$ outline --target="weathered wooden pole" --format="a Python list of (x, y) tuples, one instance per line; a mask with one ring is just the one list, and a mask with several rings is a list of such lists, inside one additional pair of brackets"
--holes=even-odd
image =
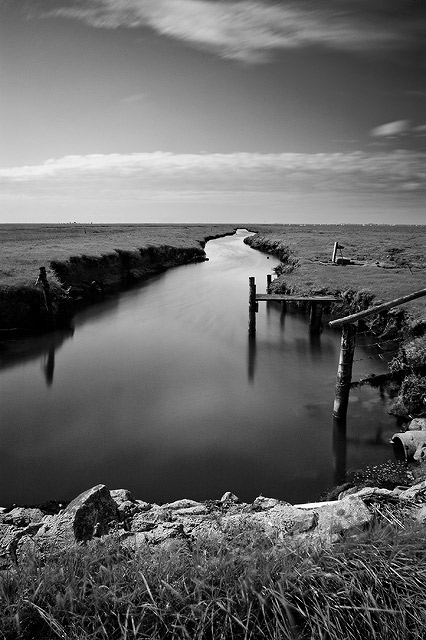
[(272, 278), (271, 274), (267, 274), (267, 279), (266, 292), (269, 293), (270, 293), (271, 284)]
[(338, 242), (335, 242), (334, 244), (332, 256), (332, 261), (334, 264), (336, 260), (336, 256), (338, 248), (339, 247)]
[(352, 369), (355, 346), (357, 328), (357, 324), (346, 324), (342, 326), (341, 344), (335, 390), (335, 395), (333, 411), (333, 417), (340, 419), (344, 419), (346, 415), (348, 406), (350, 386), (352, 374)]
[(255, 335), (256, 331), (256, 312), (257, 308), (256, 297), (256, 286), (254, 277), (249, 277), (249, 325), (248, 329), (249, 335)]
[(47, 279), (46, 268), (43, 266), (39, 268), (39, 273), (38, 277), (36, 281), (36, 285), (41, 284), (43, 291), (46, 308), (48, 315), (49, 323), (54, 324), (54, 316), (53, 311), (51, 294), (50, 287), (49, 283)]
[(312, 300), (310, 307), (310, 331), (313, 333), (320, 333), (322, 326), (322, 304)]

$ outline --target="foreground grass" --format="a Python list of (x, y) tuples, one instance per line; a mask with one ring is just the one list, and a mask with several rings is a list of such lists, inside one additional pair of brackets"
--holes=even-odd
[(262, 533), (249, 528), (235, 536), (226, 546), (209, 539), (190, 547), (184, 542), (175, 541), (168, 549), (141, 547), (137, 555), (113, 545), (100, 543), (41, 561), (33, 558), (18, 570), (4, 573), (0, 579), (1, 618), (0, 638), (9, 640), (37, 638), (88, 639), (223, 639), (300, 639), (321, 640), (375, 638), (386, 640), (423, 639), (426, 620), (426, 533), (424, 528), (383, 523), (374, 525), (372, 529), (332, 547), (303, 550), (288, 543), (278, 545)]
[[(39, 265), (48, 267), (52, 260), (66, 260), (71, 256), (78, 256), (82, 255), (97, 256), (113, 253), (117, 250), (131, 250), (155, 246), (166, 245), (179, 248), (197, 246), (206, 239), (232, 233), (237, 226), (220, 224), (191, 225), (119, 224), (61, 224), (49, 225), (0, 225), (0, 242), (2, 249), (0, 256), (0, 287), (29, 286), (33, 284), (38, 274)], [(55, 280), (54, 274), (48, 269), (49, 280)]]

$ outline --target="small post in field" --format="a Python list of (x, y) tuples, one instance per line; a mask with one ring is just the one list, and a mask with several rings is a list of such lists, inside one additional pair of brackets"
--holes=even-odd
[(334, 418), (342, 419), (346, 417), (352, 373), (352, 369), (355, 346), (357, 329), (357, 324), (346, 324), (342, 326), (341, 344), (335, 390), (335, 395), (333, 411)]
[(256, 331), (256, 312), (257, 308), (256, 295), (256, 286), (254, 277), (249, 277), (249, 327), (248, 329), (249, 335), (255, 335)]

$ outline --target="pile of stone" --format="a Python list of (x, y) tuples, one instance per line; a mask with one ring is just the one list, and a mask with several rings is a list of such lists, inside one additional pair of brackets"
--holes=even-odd
[(331, 544), (364, 528), (372, 522), (377, 513), (373, 505), (384, 502), (405, 505), (413, 518), (421, 522), (426, 521), (426, 480), (407, 489), (400, 488), (392, 490), (365, 488), (358, 491), (352, 489), (341, 494), (338, 500), (297, 505), (293, 505), (277, 499), (260, 496), (250, 504), (240, 502), (234, 494), (227, 492), (221, 499), (202, 502), (184, 499), (161, 505), (151, 504), (135, 498), (130, 491), (123, 489), (109, 491), (105, 485), (98, 485), (80, 495), (56, 515), (44, 515), (40, 509), (17, 507), (0, 513), (0, 568), (4, 569), (21, 563), (31, 554), (49, 554), (64, 551), (91, 541), (113, 541), (135, 552), (146, 545), (167, 545), (176, 538), (187, 544), (210, 536), (222, 543), (244, 531), (262, 531), (278, 544), (293, 542), (298, 545)]

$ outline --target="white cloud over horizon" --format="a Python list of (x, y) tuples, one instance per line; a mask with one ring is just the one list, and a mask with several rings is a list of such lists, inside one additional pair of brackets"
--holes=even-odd
[(20, 195), (73, 196), (97, 197), (102, 193), (113, 199), (131, 198), (149, 200), (177, 198), (208, 199), (231, 194), (234, 199), (245, 193), (308, 193), (323, 192), (348, 193), (387, 193), (424, 192), (426, 188), (426, 153), (401, 150), (384, 153), (369, 153), (358, 151), (350, 153), (293, 153), (265, 154), (244, 152), (225, 154), (174, 154), (170, 152), (74, 155), (50, 160), (38, 165), (15, 167), (0, 169), (0, 181), (3, 191)]
[(382, 124), (374, 128), (370, 131), (370, 135), (374, 137), (394, 137), (403, 134), (407, 133), (410, 129), (410, 120), (399, 120)]
[(359, 52), (383, 50), (412, 45), (419, 35), (415, 17), (396, 19), (394, 8), (376, 2), (360, 0), (324, 0), (314, 3), (303, 0), (287, 0), (279, 4), (270, 0), (229, 0), (225, 3), (214, 0), (93, 0), (75, 1), (71, 7), (65, 0), (59, 0), (55, 8), (41, 12), (43, 16), (76, 19), (96, 28), (150, 28), (160, 35), (187, 42), (192, 45), (212, 52), (226, 59), (240, 60), (249, 63), (266, 61), (273, 51), (319, 45), (327, 47)]

